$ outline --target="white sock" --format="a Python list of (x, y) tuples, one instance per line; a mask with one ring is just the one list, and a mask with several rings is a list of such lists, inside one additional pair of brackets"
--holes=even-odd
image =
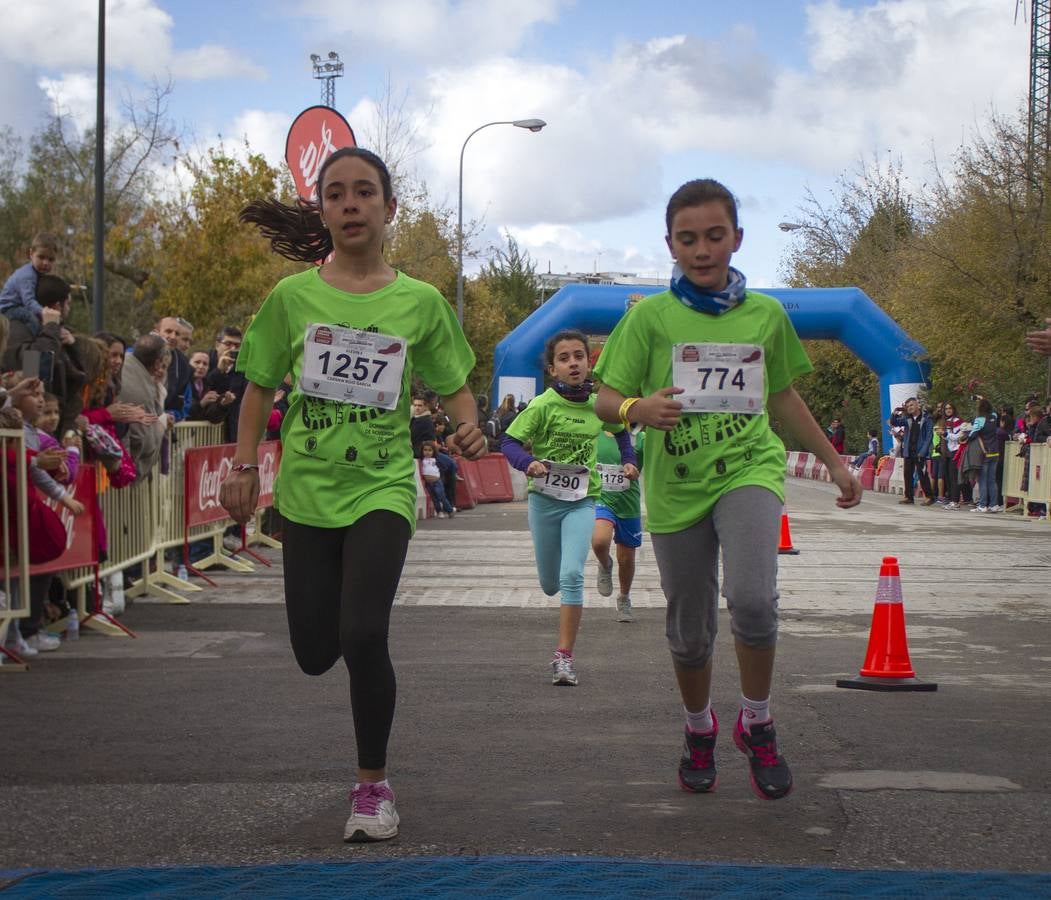
[(706, 733), (711, 731), (714, 727), (714, 722), (711, 711), (710, 701), (702, 711), (694, 713), (683, 707), (686, 718), (687, 726), (693, 733)]
[(741, 694), (742, 724), (746, 731), (753, 725), (766, 723), (771, 720), (770, 709), (770, 701), (769, 697), (760, 701), (750, 699)]

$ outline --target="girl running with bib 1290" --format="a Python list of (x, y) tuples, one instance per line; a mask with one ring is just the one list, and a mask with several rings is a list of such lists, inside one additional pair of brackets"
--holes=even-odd
[(744, 276), (729, 264), (743, 237), (733, 195), (717, 181), (697, 179), (682, 186), (672, 195), (666, 211), (667, 243), (676, 262), (669, 291), (651, 296), (629, 309), (610, 336), (595, 371), (602, 384), (595, 410), (607, 421), (642, 423), (647, 429), (645, 482), (649, 531), (667, 602), (666, 631), (686, 718), (685, 744), (677, 775), (684, 791), (707, 792), (716, 788), (715, 744), (719, 726), (709, 701), (719, 599), (718, 562), (722, 550), (723, 582), (739, 666), (741, 701), (733, 732), (734, 744), (749, 757), (752, 790), (764, 800), (785, 797), (793, 787), (789, 766), (779, 751), (770, 705), (777, 627), (777, 568), (780, 518), (784, 502), (785, 447), (769, 425), (772, 415), (823, 461), (840, 492), (836, 502), (842, 509), (858, 504), (862, 491), (791, 384), (812, 367), (784, 310), (776, 299), (746, 289)]
[(456, 427), (448, 440), (470, 459), (485, 453), (474, 397), (465, 382), (476, 361), (449, 304), (434, 288), (392, 269), (382, 255), (386, 229), (397, 209), (387, 168), (375, 154), (355, 147), (332, 152), (319, 171), (317, 203), (252, 202), (242, 211), (241, 220), (257, 224), (276, 252), (303, 263), (328, 258), (325, 263), (284, 279), (270, 293), (245, 334), (236, 367), (249, 381), (241, 406), (234, 470), (222, 486), (221, 501), (236, 522), (245, 522), (254, 512), (259, 489), (256, 451), (271, 409), (275, 390), (290, 371), (294, 386), (281, 430), (283, 452), (275, 488), (275, 504), (284, 518), (283, 553), (285, 598), (292, 648), (300, 668), (308, 674), (322, 675), (342, 658), (350, 674), (350, 696), (358, 765), (344, 841), (384, 840), (398, 834), (399, 819), (386, 773), (386, 751), (395, 708), (396, 683), (388, 648), (389, 618), (415, 519), (416, 465), (410, 441), (410, 385), (413, 371), (444, 396), (444, 405)]
[[(605, 427), (595, 414), (586, 335), (576, 330), (565, 330), (554, 335), (545, 346), (545, 363), (553, 384), (517, 415), (504, 436), (501, 447), (510, 464), (532, 478), (528, 500), (528, 516), (541, 588), (550, 597), (561, 591), (558, 643), (552, 661), (552, 684), (574, 686), (579, 682), (572, 655), (582, 615), (584, 571), (590, 545), (595, 513), (595, 501), (602, 489), (597, 464), (597, 439)], [(616, 437), (626, 478), (637, 479), (636, 458), (627, 429), (618, 428)], [(529, 443), (531, 452), (522, 445)]]

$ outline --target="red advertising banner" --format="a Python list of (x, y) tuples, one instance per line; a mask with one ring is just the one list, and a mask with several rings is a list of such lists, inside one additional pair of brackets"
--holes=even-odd
[(82, 465), (79, 469), (76, 480), (72, 486), (73, 497), (84, 505), (84, 511), (77, 516), (56, 501), (41, 495), (44, 502), (58, 514), (66, 531), (66, 549), (60, 556), (50, 562), (30, 566), (30, 575), (37, 575), (85, 566), (94, 566), (98, 563), (95, 527), (95, 511), (96, 473), (94, 465)]
[(332, 108), (318, 105), (310, 107), (300, 113), (291, 125), (286, 141), (286, 161), (293, 176), (298, 194), (304, 200), (316, 200), (316, 185), (321, 166), (330, 154), (340, 148), (357, 146), (352, 129), (342, 115)]
[[(184, 504), (184, 521), (187, 528), (227, 519), (228, 515), (219, 502), (220, 486), (230, 473), (236, 449), (236, 444), (224, 444), (187, 449), (185, 453), (184, 478), (185, 487)], [(281, 441), (266, 441), (259, 445), (257, 459), (259, 463), (260, 493), (257, 508), (266, 508), (273, 504), (273, 488), (281, 455)]]

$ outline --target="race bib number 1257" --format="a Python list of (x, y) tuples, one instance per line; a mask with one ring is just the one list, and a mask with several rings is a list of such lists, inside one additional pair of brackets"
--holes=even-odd
[(303, 392), (316, 398), (348, 402), (390, 410), (396, 408), (400, 395), (406, 356), (406, 342), (403, 338), (329, 325), (309, 325), (305, 335), (303, 361), (299, 383)]

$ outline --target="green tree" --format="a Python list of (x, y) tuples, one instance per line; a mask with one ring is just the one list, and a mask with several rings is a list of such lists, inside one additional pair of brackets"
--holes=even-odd
[[(823, 203), (809, 191), (800, 210), (798, 240), (782, 264), (782, 274), (792, 287), (822, 287), (857, 286), (890, 313), (896, 281), (920, 228), (915, 211), (915, 201), (899, 161), (882, 166), (876, 161), (862, 161), (850, 177), (839, 177), (830, 203)], [(844, 420), (849, 447), (863, 447), (867, 430), (879, 425), (880, 414), (878, 381), (873, 372), (841, 344), (830, 341), (815, 341), (806, 343), (815, 370), (797, 381), (797, 387), (817, 418), (825, 424), (835, 416)]]
[(194, 324), (197, 344), (211, 348), (211, 335), (223, 325), (245, 326), (275, 283), (283, 276), (302, 270), (303, 266), (273, 253), (254, 227), (238, 221), (240, 211), (250, 200), (276, 196), (291, 203), (296, 193), (290, 175), (269, 165), (264, 157), (247, 149), (244, 160), (236, 158), (220, 146), (199, 157), (183, 155), (179, 162), (191, 178), (189, 187), (177, 197), (164, 204), (158, 225), (159, 248), (150, 278), (155, 290), (152, 312), (157, 315), (181, 315)]
[[(0, 263), (3, 277), (24, 261), (28, 242), (33, 232), (52, 231), (59, 240), (59, 258), (56, 273), (73, 283), (87, 284), (90, 298), (94, 264), (94, 196), (95, 130), (77, 131), (66, 117), (56, 113), (30, 139), (24, 153), (10, 130), (0, 140)], [(172, 88), (168, 85), (155, 85), (149, 97), (125, 104), (120, 122), (107, 130), (104, 217), (106, 232), (105, 269), (117, 278), (107, 279), (105, 303), (106, 327), (126, 331), (140, 319), (149, 273), (144, 264), (156, 251), (156, 220), (155, 171), (175, 144), (175, 133), (167, 118), (167, 100)], [(72, 323), (76, 329), (88, 330), (92, 318), (86, 305), (76, 305)]]
[(483, 268), (477, 279), (485, 284), (495, 301), (505, 313), (509, 331), (517, 326), (535, 310), (540, 294), (540, 281), (536, 273), (536, 268), (528, 253), (521, 250), (517, 242), (510, 234), (505, 232), (506, 249), (497, 247), (492, 248), (492, 255)]

